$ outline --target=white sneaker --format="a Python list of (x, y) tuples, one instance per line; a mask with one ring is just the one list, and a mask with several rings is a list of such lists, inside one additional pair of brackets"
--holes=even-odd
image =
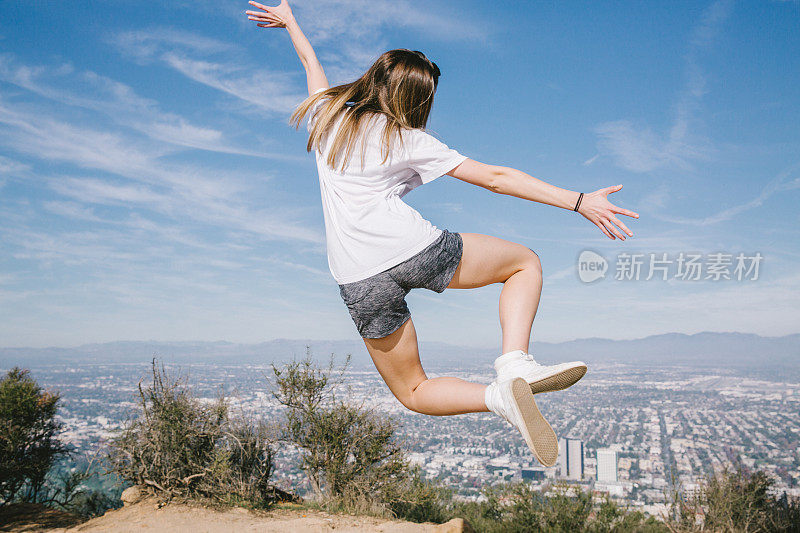
[(578, 381), (586, 374), (587, 366), (582, 361), (577, 361), (553, 365), (543, 365), (535, 361), (532, 355), (520, 350), (516, 350), (502, 355), (495, 360), (494, 367), (498, 375), (498, 382), (507, 380), (517, 377), (523, 378), (530, 386), (533, 393), (549, 392), (566, 389)]
[(485, 394), (486, 407), (491, 411), (505, 419), (519, 430), (536, 459), (542, 464), (547, 467), (553, 466), (556, 462), (558, 454), (558, 441), (555, 433), (538, 408), (529, 384), (523, 378), (514, 378), (500, 383), (495, 381), (488, 385)]

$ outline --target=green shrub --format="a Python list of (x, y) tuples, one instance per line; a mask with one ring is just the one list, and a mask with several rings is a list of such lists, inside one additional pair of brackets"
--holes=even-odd
[(615, 502), (609, 498), (605, 498), (601, 503), (594, 516), (593, 520), (588, 524), (587, 531), (595, 533), (662, 533), (669, 530), (664, 523), (639, 511), (631, 511)]
[(667, 519), (674, 531), (694, 531), (694, 530), (756, 533), (763, 532), (800, 532), (800, 502), (787, 498), (785, 494), (778, 496), (772, 494), (773, 481), (766, 473), (758, 471), (749, 471), (738, 461), (732, 465), (727, 466), (721, 471), (707, 475), (700, 483), (700, 488), (690, 497), (684, 499), (678, 489), (674, 493), (671, 504), (672, 511)]
[(83, 470), (76, 467), (74, 456), (58, 436), (63, 425), (55, 419), (60, 401), (60, 395), (43, 390), (30, 375), (29, 371), (14, 367), (0, 383), (0, 507), (13, 503), (34, 503), (62, 509), (83, 517), (97, 516), (118, 504), (102, 491), (94, 490), (87, 485), (100, 474), (90, 461)]
[(493, 487), (487, 487), (482, 491), (487, 500), (480, 502), (456, 503), (451, 514), (465, 518), (477, 531), (512, 533), (538, 531), (552, 533), (572, 533), (639, 532), (643, 533), (668, 532), (667, 526), (653, 518), (649, 518), (638, 512), (631, 512), (606, 498), (598, 502), (592, 494), (579, 488), (558, 484), (537, 490), (526, 482), (506, 482)]
[(449, 520), (452, 516), (450, 509), (452, 505), (454, 490), (437, 482), (426, 479), (418, 466), (407, 465), (402, 477), (395, 483), (386, 485), (381, 495), (392, 515), (398, 518), (415, 522), (428, 522), (441, 523)]
[(108, 457), (111, 471), (128, 483), (146, 486), (154, 494), (162, 498), (202, 499), (218, 503), (261, 507), (268, 506), (276, 497), (276, 492), (269, 484), (274, 455), (265, 424), (244, 418), (232, 416), (226, 399), (221, 396), (208, 405), (195, 398), (185, 379), (169, 377), (163, 365), (152, 362), (152, 385), (138, 388), (138, 401), (141, 412), (127, 424), (112, 441)]
[(301, 463), (317, 502), (330, 510), (393, 516), (416, 521), (443, 521), (451, 492), (423, 478), (418, 468), (411, 467), (402, 444), (395, 436), (397, 426), (394, 419), (339, 398), (336, 389), (349, 363), (349, 355), (339, 370), (335, 372), (333, 356), (326, 369), (316, 366), (309, 352), (304, 359), (273, 368), (275, 383), (274, 397), (287, 409), (280, 438), (302, 450)]
[(61, 424), (54, 419), (60, 399), (59, 395), (45, 391), (30, 377), (29, 371), (14, 367), (0, 383), (0, 506), (16, 501), (27, 502), (38, 502), (45, 498), (48, 490), (47, 475), (56, 460), (65, 455), (67, 450), (57, 435), (61, 429)]

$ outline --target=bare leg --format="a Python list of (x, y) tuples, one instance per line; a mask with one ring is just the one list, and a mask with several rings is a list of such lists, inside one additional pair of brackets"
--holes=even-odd
[(530, 249), (522, 245), (494, 237), (475, 233), (460, 233), (464, 246), (461, 261), (448, 288), (474, 288), (496, 283), (503, 283), (499, 304), (500, 321), (502, 332), (502, 353), (517, 350), (528, 351), (532, 326), (538, 307), (542, 286), (542, 270), (538, 255)]
[(410, 318), (398, 330), (386, 337), (375, 339), (363, 339), (378, 371), (396, 398), (410, 410), (429, 415), (450, 415), (488, 411), (484, 398), (486, 385), (470, 382), (454, 377), (427, 378), (420, 362), (416, 333), (413, 323)]
[[(464, 247), (461, 261), (448, 288), (475, 288), (494, 283), (504, 283), (500, 298), (500, 320), (503, 333), (502, 347), (503, 353), (519, 349), (527, 351), (533, 322), (538, 306), (542, 283), (541, 266), (537, 255), (527, 247), (497, 238), (479, 234), (461, 233)], [(363, 339), (377, 369), (396, 398), (410, 410), (430, 415), (449, 415), (488, 411), (484, 397), (486, 386), (452, 377), (427, 378), (420, 362), (416, 333), (411, 318), (393, 333), (380, 339)]]

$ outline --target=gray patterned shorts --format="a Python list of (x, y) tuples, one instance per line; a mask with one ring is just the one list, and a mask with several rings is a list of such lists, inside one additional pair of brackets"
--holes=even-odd
[(439, 238), (417, 254), (399, 264), (373, 276), (354, 282), (340, 285), (340, 294), (346, 305), (360, 335), (364, 338), (381, 338), (393, 333), (411, 317), (405, 298), (412, 288), (425, 288), (441, 294), (449, 284), (460, 262), (463, 249), (463, 242), (460, 234), (443, 229)]

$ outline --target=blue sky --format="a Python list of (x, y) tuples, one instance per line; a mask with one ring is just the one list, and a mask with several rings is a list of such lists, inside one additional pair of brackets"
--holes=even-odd
[[(485, 233), (525, 244), (540, 253), (546, 280), (533, 340), (559, 341), (585, 337), (634, 338), (663, 332), (737, 331), (779, 336), (800, 331), (800, 127), (800, 5), (797, 1), (637, 2), (409, 2), (393, 0), (294, 1), (294, 14), (315, 46), (332, 85), (355, 79), (383, 51), (398, 47), (423, 50), (443, 71), (428, 128), (445, 143), (477, 161), (517, 168), (562, 187), (586, 192), (620, 183), (625, 186), (610, 201), (640, 213), (641, 219), (629, 223), (635, 238), (613, 242), (578, 214), (491, 193), (446, 176), (404, 197), (435, 225), (455, 231)], [(305, 78), (285, 30), (257, 29), (244, 15), (246, 1), (105, 2), (63, 4), (10, 1), (0, 4), (0, 321), (0, 346), (41, 346), (138, 339), (260, 341), (275, 338), (358, 338), (327, 267), (322, 214), (314, 158), (305, 152), (305, 135), (286, 125), (291, 109), (305, 97)], [(413, 292), (408, 299), (420, 339), (484, 346), (498, 346), (497, 285), (471, 291)], [(758, 280), (614, 279), (615, 262), (620, 253), (638, 254), (762, 254)], [(582, 250), (592, 250), (610, 261), (607, 278), (583, 284), (576, 273), (576, 259)]]

